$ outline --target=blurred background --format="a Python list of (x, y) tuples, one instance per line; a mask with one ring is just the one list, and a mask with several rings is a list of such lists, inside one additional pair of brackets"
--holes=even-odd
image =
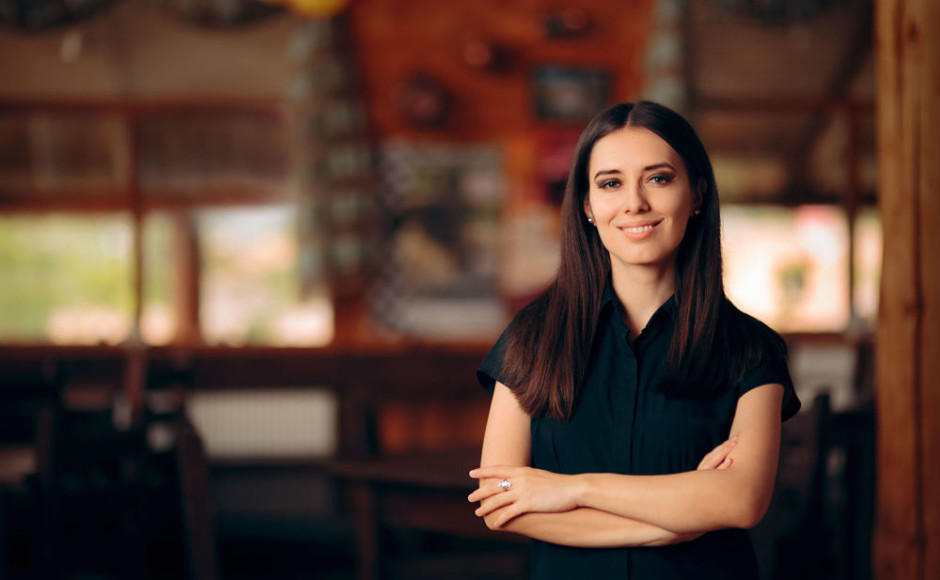
[(586, 120), (609, 103), (648, 98), (678, 109), (692, 121), (712, 157), (721, 194), (726, 287), (733, 301), (786, 336), (803, 412), (786, 425), (775, 499), (765, 520), (753, 533), (765, 579), (870, 578), (874, 459), (873, 334), (878, 307), (883, 239), (876, 198), (873, 8), (870, 1), (498, 0), (0, 0), (0, 577), (89, 579), (517, 578), (524, 576), (527, 548), (520, 539), (488, 532), (466, 503), (489, 403), (473, 372), (512, 314), (540, 291), (558, 264), (557, 215), (572, 150)]

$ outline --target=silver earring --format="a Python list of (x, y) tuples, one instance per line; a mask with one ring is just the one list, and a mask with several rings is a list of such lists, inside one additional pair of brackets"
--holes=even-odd
[(587, 219), (588, 222), (593, 224), (593, 218), (589, 217)]

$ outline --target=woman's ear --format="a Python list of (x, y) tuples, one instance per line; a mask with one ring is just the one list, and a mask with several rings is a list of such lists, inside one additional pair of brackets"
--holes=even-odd
[(584, 214), (588, 222), (593, 223), (593, 213), (591, 209), (588, 196), (586, 196), (584, 200), (583, 208)]

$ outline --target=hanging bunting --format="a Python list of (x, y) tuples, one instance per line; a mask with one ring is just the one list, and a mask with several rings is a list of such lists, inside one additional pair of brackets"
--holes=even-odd
[(227, 27), (246, 24), (277, 13), (283, 11), (280, 7), (258, 0), (144, 0), (147, 5), (155, 5), (189, 22), (200, 26), (213, 27)]
[(0, 25), (7, 25), (26, 32), (36, 32), (50, 29), (62, 25), (70, 25), (96, 15), (113, 4), (113, 0), (0, 0)]

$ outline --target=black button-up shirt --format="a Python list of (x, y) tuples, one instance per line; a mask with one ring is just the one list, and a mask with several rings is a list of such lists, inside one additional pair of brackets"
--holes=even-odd
[[(767, 356), (759, 367), (750, 370), (739, 385), (731, 385), (715, 398), (666, 396), (657, 386), (672, 336), (677, 312), (674, 297), (659, 307), (636, 340), (631, 340), (621, 304), (609, 284), (604, 296), (588, 367), (571, 420), (566, 422), (544, 417), (531, 419), (532, 466), (557, 473), (612, 473), (642, 475), (667, 474), (695, 470), (704, 455), (728, 438), (739, 396), (763, 384), (778, 383), (784, 385), (783, 421), (796, 413), (800, 407), (783, 357)], [(704, 579), (738, 580), (758, 578), (757, 563), (746, 530), (730, 529), (707, 533), (694, 541), (661, 547), (611, 548), (582, 548), (562, 546), (533, 540), (531, 567), (532, 579), (610, 578), (639, 580)], [(503, 333), (478, 370), (479, 383), (491, 393), (497, 380), (502, 381), (502, 363), (507, 334)], [(750, 317), (744, 318), (747, 324), (763, 324)]]

